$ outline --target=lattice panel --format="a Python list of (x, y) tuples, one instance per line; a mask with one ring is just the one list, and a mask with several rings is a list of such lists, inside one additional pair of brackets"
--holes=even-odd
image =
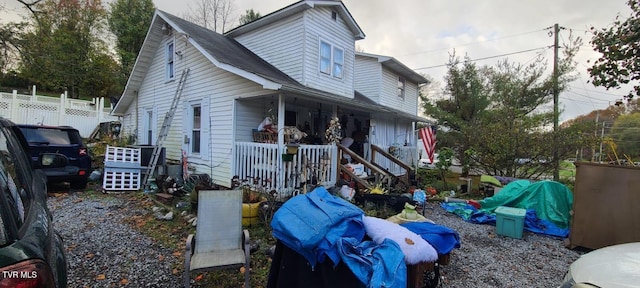
[(135, 191), (140, 189), (141, 185), (141, 174), (140, 170), (136, 171), (125, 171), (121, 169), (113, 168), (105, 168), (105, 173), (103, 179), (103, 189), (107, 191)]
[(75, 109), (70, 109), (68, 108), (64, 110), (67, 115), (73, 115), (89, 117), (90, 116), (95, 116), (95, 111), (91, 111)]
[(58, 107), (50, 105), (48, 105), (40, 103), (20, 103), (18, 108), (27, 109), (39, 110), (50, 111), (58, 111)]

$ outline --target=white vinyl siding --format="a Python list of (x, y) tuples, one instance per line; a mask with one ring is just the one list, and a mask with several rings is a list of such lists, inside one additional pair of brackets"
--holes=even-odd
[(418, 97), (417, 85), (409, 81), (405, 78), (404, 93), (404, 97), (399, 97), (398, 95), (399, 75), (394, 72), (387, 69), (383, 68), (382, 79), (382, 95), (380, 104), (390, 107), (412, 114), (417, 115)]
[[(355, 48), (355, 37), (342, 18), (338, 16), (336, 20), (331, 19), (331, 9), (323, 7), (318, 7), (304, 11), (305, 39), (304, 77), (306, 86), (342, 96), (346, 98), (353, 98), (354, 87), (353, 83)], [(326, 42), (332, 46), (331, 54), (333, 54), (331, 60), (331, 71), (332, 77), (327, 77), (327, 74), (320, 71), (319, 62), (321, 52), (320, 45), (320, 41)]]
[[(355, 37), (342, 18), (338, 17), (334, 21), (331, 17), (331, 9), (324, 7), (317, 7), (280, 20), (276, 22), (233, 38), (263, 59), (305, 86), (344, 96), (348, 98), (353, 98), (353, 71), (355, 44)], [(321, 72), (319, 67), (320, 51), (319, 40), (323, 40), (342, 51), (343, 62), (334, 67), (333, 57), (329, 65), (332, 66), (328, 72)], [(339, 77), (326, 77), (334, 72), (334, 68), (342, 71), (335, 71)]]
[(250, 32), (239, 36), (234, 39), (270, 64), (282, 71), (300, 83), (306, 82), (303, 76), (303, 61), (305, 50), (303, 39), (305, 31), (302, 14), (297, 14), (281, 20), (277, 22)]
[(376, 58), (361, 56), (356, 56), (355, 60), (354, 77), (354, 82), (355, 90), (372, 100), (379, 103), (380, 101), (382, 69), (381, 65)]
[[(185, 133), (183, 128), (188, 118), (184, 118), (183, 103), (194, 101), (202, 101), (203, 108), (202, 112), (201, 151), (200, 155), (188, 156), (189, 167), (195, 169), (189, 173), (208, 173), (216, 183), (230, 187), (232, 159), (231, 154), (234, 138), (233, 103), (235, 98), (245, 98), (267, 93), (261, 86), (241, 77), (227, 72), (216, 67), (191, 45), (187, 45), (182, 41), (176, 41), (175, 51), (180, 51), (185, 56), (175, 58), (175, 74), (179, 77), (185, 67), (189, 67), (190, 71), (185, 83), (182, 96), (163, 146), (166, 147), (166, 159), (180, 160), (184, 144), (184, 135), (190, 135)], [(161, 115), (156, 122), (158, 130), (176, 92), (177, 81), (165, 82), (166, 44), (169, 39), (165, 39), (156, 51), (148, 72), (145, 76), (139, 91), (136, 104), (131, 105), (125, 113), (125, 127), (130, 127), (129, 131), (138, 133), (137, 144), (142, 144), (142, 126), (145, 116), (142, 107), (155, 107), (155, 115)], [(210, 168), (215, 165), (215, 169)]]

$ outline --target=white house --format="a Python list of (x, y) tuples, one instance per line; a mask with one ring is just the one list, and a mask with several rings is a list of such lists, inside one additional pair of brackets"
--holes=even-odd
[[(147, 35), (123, 94), (111, 114), (122, 117), (124, 134), (135, 136), (137, 144), (155, 144), (164, 118), (176, 94), (183, 71), (189, 70), (182, 90), (180, 106), (176, 111), (164, 144), (167, 159), (186, 159), (191, 173), (207, 173), (218, 184), (229, 187), (233, 176), (252, 177), (268, 180), (265, 184), (275, 189), (292, 186), (294, 182), (310, 178), (327, 185), (334, 184), (341, 168), (339, 163), (342, 153), (340, 146), (326, 143), (325, 130), (332, 117), (338, 117), (343, 127), (342, 136), (355, 139), (351, 149), (366, 159), (371, 159), (370, 143), (386, 149), (392, 145), (399, 145), (413, 152), (416, 146), (415, 122), (427, 120), (418, 116), (418, 86), (427, 83), (426, 79), (391, 57), (355, 52), (355, 42), (366, 36), (341, 1), (300, 1), (231, 30), (222, 35), (162, 11), (156, 11)], [(308, 134), (293, 159), (286, 158), (285, 129), (278, 129), (271, 141), (263, 139), (264, 133), (254, 133), (265, 117), (272, 117), (279, 127), (295, 126)], [(380, 169), (395, 169), (392, 162), (378, 157)]]

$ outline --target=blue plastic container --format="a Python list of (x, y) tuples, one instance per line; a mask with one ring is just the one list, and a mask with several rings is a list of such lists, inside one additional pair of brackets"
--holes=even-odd
[(496, 234), (513, 238), (520, 239), (522, 238), (523, 231), (524, 225), (524, 219), (526, 215), (526, 211), (525, 209), (502, 206), (495, 209), (496, 217)]

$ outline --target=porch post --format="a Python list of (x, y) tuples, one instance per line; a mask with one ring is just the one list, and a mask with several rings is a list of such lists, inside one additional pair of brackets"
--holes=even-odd
[(66, 91), (60, 95), (60, 102), (58, 114), (57, 125), (64, 125), (64, 120), (66, 117), (66, 111), (67, 95), (67, 91)]
[(285, 102), (284, 95), (280, 93), (278, 96), (278, 117), (277, 121), (278, 143), (278, 154), (276, 155), (277, 163), (277, 173), (275, 187), (278, 194), (280, 194), (282, 189), (284, 186), (285, 177), (284, 174), (284, 165), (282, 159), (282, 154), (284, 154), (285, 148), (284, 137), (285, 111)]
[(16, 123), (24, 123), (23, 119), (18, 119), (19, 111), (19, 106), (17, 94), (17, 90), (13, 90), (12, 96), (11, 107), (11, 120)]

